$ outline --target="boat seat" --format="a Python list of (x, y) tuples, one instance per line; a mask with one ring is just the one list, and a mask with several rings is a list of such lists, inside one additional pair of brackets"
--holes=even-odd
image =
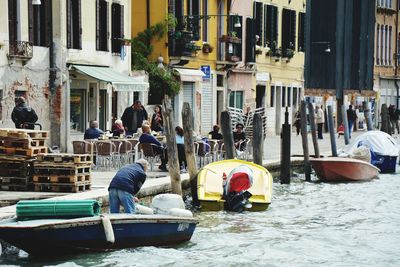
[(205, 188), (204, 189), (206, 194), (218, 194), (222, 195), (223, 194), (222, 181), (222, 177), (212, 172), (208, 171), (207, 174), (206, 178), (207, 180), (205, 184)]
[(262, 179), (261, 180), (262, 175), (263, 175), (261, 171), (255, 170), (254, 169), (253, 183), (252, 187), (248, 190), (252, 195), (265, 195), (266, 190), (266, 186), (264, 182), (266, 180)]

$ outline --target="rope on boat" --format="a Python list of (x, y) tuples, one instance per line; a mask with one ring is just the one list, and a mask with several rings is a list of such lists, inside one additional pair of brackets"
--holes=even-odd
[(106, 241), (112, 244), (115, 242), (115, 238), (114, 233), (110, 219), (106, 216), (105, 215), (101, 215), (102, 224), (103, 226), (106, 239)]

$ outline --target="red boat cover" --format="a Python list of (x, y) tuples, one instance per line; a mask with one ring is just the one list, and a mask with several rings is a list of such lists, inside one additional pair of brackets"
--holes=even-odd
[(235, 172), (230, 179), (229, 188), (229, 192), (240, 192), (246, 190), (248, 190), (251, 186), (251, 182), (248, 174), (244, 172)]

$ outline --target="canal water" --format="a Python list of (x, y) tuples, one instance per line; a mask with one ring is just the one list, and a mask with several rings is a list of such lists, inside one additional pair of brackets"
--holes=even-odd
[(289, 185), (281, 185), (275, 182), (273, 201), (267, 211), (250, 213), (205, 212), (195, 214), (201, 220), (191, 241), (178, 247), (168, 248), (142, 247), (144, 248), (120, 250), (115, 252), (78, 255), (55, 261), (42, 261), (30, 258), (24, 253), (16, 251), (7, 251), (0, 259), (0, 266), (151, 266), (400, 266), (400, 175), (381, 175), (379, 179), (368, 182), (356, 183), (304, 183), (302, 177), (297, 178)]

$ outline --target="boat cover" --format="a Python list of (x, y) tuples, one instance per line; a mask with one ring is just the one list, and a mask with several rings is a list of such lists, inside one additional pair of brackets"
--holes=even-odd
[(249, 166), (243, 165), (238, 165), (240, 166), (234, 168), (229, 174), (227, 180), (227, 184), (225, 189), (225, 193), (236, 192), (240, 192), (246, 190), (247, 190), (252, 186), (253, 182), (253, 170), (248, 167)]
[(16, 212), (18, 220), (36, 219), (49, 218), (73, 218), (95, 216), (100, 213), (100, 204), (95, 200), (22, 200), (17, 203), (16, 208)]
[(378, 155), (386, 156), (399, 157), (399, 148), (396, 141), (391, 136), (384, 132), (380, 131), (369, 131), (359, 136), (348, 145), (343, 148), (343, 149), (339, 151), (339, 155), (352, 155), (356, 148), (360, 146), (366, 146), (370, 148), (372, 152)]

